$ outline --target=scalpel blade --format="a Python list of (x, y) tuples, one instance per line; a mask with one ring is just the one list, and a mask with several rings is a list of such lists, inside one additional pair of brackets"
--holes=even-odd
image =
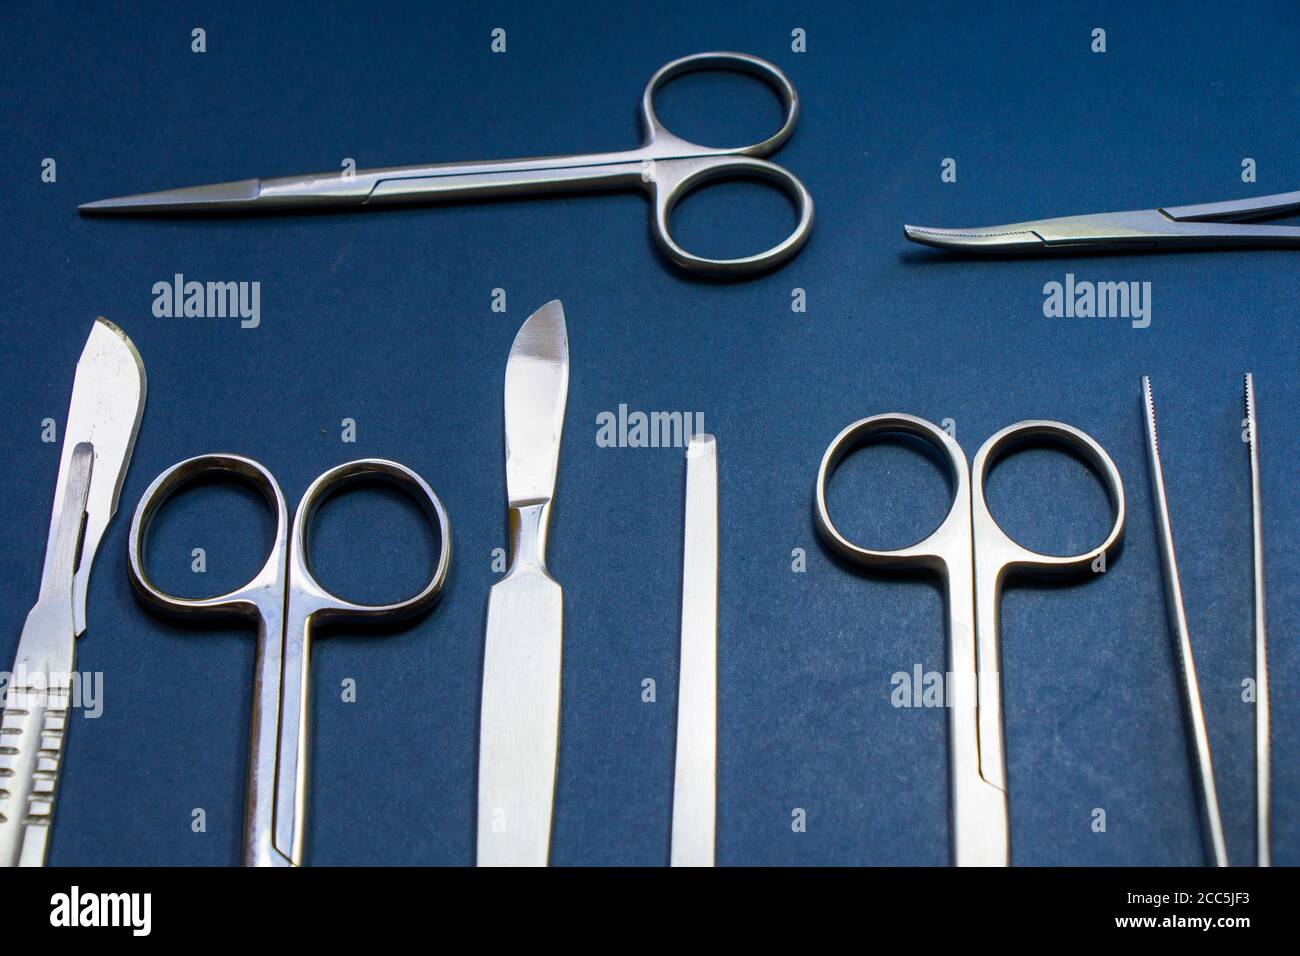
[[(77, 636), (86, 629), (86, 598), (90, 571), (100, 541), (116, 509), (143, 413), (147, 386), (143, 363), (133, 343), (115, 324), (102, 317), (97, 318), (78, 362), (65, 431), (53, 514), (61, 514), (71, 460), (77, 443), (90, 442), (94, 449), (94, 466), (86, 508), (86, 523), (80, 559), (74, 580), (73, 613)], [(44, 572), (49, 575), (57, 521), (50, 529)]]
[(487, 616), (480, 728), (477, 857), (479, 866), (545, 866), (548, 861), (557, 764), (561, 690), (563, 615), (562, 591), (545, 566), (545, 545), (550, 503), (553, 496), (568, 383), (567, 333), (561, 304), (555, 300), (535, 312), (518, 331), (507, 365), (505, 388), (505, 435), (511, 562), (507, 575), (491, 589)]

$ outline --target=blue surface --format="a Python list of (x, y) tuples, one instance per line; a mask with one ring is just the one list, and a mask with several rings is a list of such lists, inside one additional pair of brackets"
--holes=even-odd
[[(203, 631), (158, 620), (135, 603), (124, 572), (127, 517), (151, 478), (182, 456), (225, 449), (261, 459), (295, 500), (319, 471), (355, 456), (394, 457), (424, 474), (451, 513), (457, 555), (444, 601), (428, 617), (392, 635), (335, 631), (316, 645), (307, 855), (312, 864), (468, 864), (473, 861), (476, 734), (485, 601), (505, 534), (501, 404), (505, 358), (520, 322), (555, 296), (568, 314), (572, 372), (550, 559), (566, 600), (564, 696), (553, 862), (659, 865), (667, 861), (673, 764), (684, 456), (680, 450), (597, 448), (596, 414), (619, 408), (698, 411), (719, 440), (721, 477), (719, 863), (729, 864), (946, 864), (949, 851), (945, 713), (889, 705), (894, 672), (943, 669), (943, 598), (936, 582), (860, 576), (820, 548), (809, 516), (812, 482), (824, 445), (853, 418), (894, 409), (954, 421), (968, 456), (996, 429), (1023, 418), (1060, 418), (1093, 434), (1121, 468), (1130, 511), (1125, 550), (1104, 577), (1070, 587), (1012, 586), (1001, 604), (1013, 861), (1020, 864), (1196, 864), (1202, 857), (1145, 471), (1138, 376), (1154, 376), (1170, 499), (1231, 856), (1254, 860), (1253, 709), (1239, 697), (1252, 668), (1248, 464), (1240, 433), (1242, 372), (1255, 372), (1260, 398), (1274, 727), (1274, 859), (1300, 863), (1300, 656), (1297, 647), (1297, 357), (1294, 250), (977, 262), (906, 244), (901, 224), (964, 225), (1265, 194), (1299, 187), (1294, 46), (1300, 13), (1293, 4), (940, 4), (735, 6), (665, 1), (652, 8), (608, 4), (372, 7), (350, 3), (269, 12), (256, 5), (11, 8), (0, 41), (0, 104), (9, 182), (0, 192), (6, 344), (0, 352), (0, 461), (10, 477), (0, 503), (0, 655), (8, 662), (37, 587), (59, 446), (40, 442), (41, 419), (65, 417), (74, 364), (96, 314), (116, 320), (140, 347), (150, 396), (120, 511), (98, 555), (78, 666), (105, 674), (104, 716), (73, 723), (50, 862), (57, 864), (232, 864), (238, 861), (254, 635), (236, 623)], [(642, 195), (617, 193), (360, 213), (208, 220), (82, 220), (76, 203), (150, 189), (322, 169), (611, 149), (637, 142), (635, 105), (647, 76), (669, 58), (718, 47), (754, 52), (787, 69), (804, 102), (798, 132), (775, 158), (803, 178), (818, 203), (814, 237), (791, 265), (746, 283), (686, 279), (653, 250)], [(251, 498), (214, 488), (177, 503), (157, 531), (154, 572), (163, 583), (200, 594), (252, 570), (271, 529)], [(359, 493), (324, 514), (318, 552), (324, 570), (365, 597), (412, 583), (431, 542), (401, 500)], [(1083, 547), (1102, 533), (1107, 509), (1096, 482), (1069, 457), (1027, 452), (1000, 467), (989, 494), (1008, 528), (1042, 547)], [(942, 517), (943, 475), (906, 450), (886, 445), (851, 459), (833, 494), (844, 523), (901, 544)], [(676, 225), (700, 252), (756, 250), (792, 217), (764, 186), (732, 185), (686, 202)], [(737, 142), (775, 123), (775, 101), (743, 81), (699, 75), (665, 90), (664, 118)], [(193, 279), (261, 282), (261, 324), (153, 317), (151, 286), (180, 272)], [(1043, 317), (1041, 287), (1065, 277), (1152, 283), (1153, 323)], [(190, 575), (190, 548), (207, 549), (208, 577)], [(1089, 52), (1092, 27), (1108, 30), (1108, 53)], [(508, 29), (508, 53), (488, 51), (495, 26)], [(208, 53), (190, 53), (192, 27), (206, 28)], [(958, 182), (940, 183), (942, 158), (958, 159)], [(1245, 156), (1258, 160), (1258, 183), (1239, 180)], [(793, 28), (807, 29), (808, 53), (790, 52)], [(56, 184), (39, 180), (45, 156), (58, 160)], [(490, 311), (492, 289), (507, 290), (507, 313)], [(357, 703), (339, 701), (346, 677), (358, 681)], [(793, 288), (806, 289), (807, 313), (791, 313)], [(190, 832), (195, 807), (207, 810), (207, 833)], [(657, 703), (641, 702), (642, 679), (657, 681)], [(339, 441), (346, 417), (357, 420), (356, 444)], [(807, 572), (791, 572), (794, 548), (807, 551)], [(793, 809), (806, 810), (807, 832), (791, 832)]]

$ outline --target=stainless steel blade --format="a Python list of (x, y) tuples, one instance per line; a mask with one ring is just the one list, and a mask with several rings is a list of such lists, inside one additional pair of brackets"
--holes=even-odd
[[(131, 340), (115, 324), (100, 316), (95, 323), (78, 362), (70, 406), (64, 430), (62, 453), (53, 514), (61, 513), (73, 450), (78, 443), (89, 442), (94, 446), (94, 466), (86, 509), (86, 522), (79, 564), (74, 578), (73, 613), (77, 636), (86, 629), (86, 596), (92, 564), (102, 536), (117, 507), (119, 496), (141, 421), (146, 393), (146, 378), (142, 360)], [(56, 529), (52, 524), (43, 574), (49, 575)]]
[(77, 444), (70, 461), (62, 507), (55, 513), (47, 573), (43, 578), (39, 598), (26, 619), (7, 690), (3, 716), (0, 720), (0, 866), (44, 866), (57, 789), (75, 662), (75, 639), (72, 609), (74, 572), (95, 454), (90, 443)]
[(1261, 490), (1256, 399), (1253, 375), (1247, 373), (1244, 380), (1247, 435), (1250, 459), (1253, 574), (1253, 606), (1256, 700), (1256, 754), (1257, 862), (1260, 867), (1271, 866), (1271, 730), (1267, 647)]
[(680, 661), (678, 685), (677, 732), (670, 863), (674, 866), (714, 866), (715, 859), (717, 715), (717, 585), (718, 561), (717, 466), (716, 442), (712, 435), (696, 435), (688, 445), (687, 460)]
[(1159, 451), (1153, 396), (1149, 377), (1142, 378), (1149, 466), (1160, 552), (1163, 567), (1167, 604), (1174, 628), (1174, 639), (1180, 665), (1185, 715), (1195, 754), (1199, 802), (1206, 847), (1217, 866), (1229, 866), (1225, 839), (1214, 776), (1208, 732), (1204, 715), (1181, 586)]
[(1002, 226), (957, 228), (904, 225), (905, 237), (920, 244), (962, 252), (985, 252), (1003, 254), (1019, 252), (1031, 253), (1043, 250), (1045, 244), (1041, 236), (1020, 224)]
[(77, 207), (82, 214), (100, 215), (211, 212), (231, 212), (260, 207), (265, 205), (259, 201), (261, 182), (258, 178), (206, 185), (171, 189), (111, 198), (84, 203)]
[(508, 358), (505, 381), (505, 431), (507, 492), (511, 507), (520, 507), (531, 502), (549, 501), (553, 497), (560, 442), (566, 403), (569, 370), (567, 332), (562, 304), (553, 299), (531, 315), (517, 333)]
[(479, 865), (545, 866), (548, 860), (557, 765), (562, 665), (563, 593), (546, 568), (545, 547), (550, 505), (554, 492), (568, 381), (567, 336), (561, 304), (553, 300), (533, 314), (518, 331), (507, 364), (505, 387), (505, 435), (511, 562), (507, 576), (492, 588), (488, 605), (480, 728), (477, 858)]

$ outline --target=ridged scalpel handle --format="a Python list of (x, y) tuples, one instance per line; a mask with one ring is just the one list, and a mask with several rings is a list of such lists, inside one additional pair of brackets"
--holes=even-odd
[(51, 827), (70, 702), (75, 655), (74, 578), (84, 528), (85, 511), (94, 461), (94, 446), (81, 441), (70, 456), (62, 505), (56, 516), (39, 599), (27, 616), (4, 699), (5, 708), (0, 723), (0, 866), (43, 866)]
[(8, 692), (11, 705), (5, 708), (0, 725), (0, 866), (43, 866), (52, 822), (68, 716), (69, 693), (66, 687), (43, 690), (10, 687)]

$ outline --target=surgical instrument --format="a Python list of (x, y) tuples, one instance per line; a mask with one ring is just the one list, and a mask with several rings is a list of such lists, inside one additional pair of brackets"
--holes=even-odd
[[(954, 682), (949, 708), (949, 754), (954, 862), (959, 866), (1006, 866), (1010, 863), (1008, 799), (1000, 672), (1000, 594), (1007, 574), (1025, 572), (1053, 575), (1096, 573), (1117, 552), (1125, 525), (1125, 503), (1121, 475), (1103, 448), (1087, 434), (1062, 422), (1028, 420), (1003, 428), (982, 445), (969, 468), (964, 452), (949, 432), (921, 418), (900, 412), (867, 417), (847, 426), (829, 444), (822, 459), (815, 486), (814, 515), (817, 529), (828, 546), (844, 560), (873, 569), (923, 569), (938, 573), (945, 583), (949, 679)], [(932, 445), (948, 463), (953, 493), (951, 508), (940, 526), (923, 541), (901, 549), (879, 550), (863, 547), (843, 536), (830, 517), (827, 501), (828, 481), (845, 455), (875, 438), (901, 435), (917, 436)], [(1044, 554), (1022, 547), (1001, 529), (985, 501), (985, 483), (992, 466), (1009, 451), (1026, 443), (1052, 443), (1074, 451), (1096, 472), (1106, 487), (1114, 522), (1101, 544), (1071, 557)]]
[(510, 553), (510, 564), (505, 576), (490, 589), (487, 612), (481, 705), (478, 777), (477, 860), (478, 866), (544, 866), (548, 864), (558, 754), (563, 636), (563, 594), (546, 566), (547, 533), (556, 480), (569, 377), (567, 332), (562, 304), (553, 299), (531, 315), (517, 332), (506, 364), (504, 406), (505, 461)]
[(1257, 406), (1253, 375), (1247, 372), (1244, 380), (1246, 417), (1244, 424), (1249, 453), (1251, 489), (1254, 653), (1255, 657), (1256, 787), (1257, 821), (1257, 862), (1260, 867), (1271, 866), (1271, 763), (1269, 686), (1267, 656), (1264, 567)]
[(718, 547), (717, 448), (713, 435), (693, 435), (687, 449), (687, 464), (680, 652), (670, 865), (675, 866), (714, 866), (715, 859), (717, 723), (717, 625)]
[(1149, 377), (1143, 376), (1142, 381), (1149, 470), (1168, 608), (1174, 631), (1175, 648), (1180, 662), (1184, 709), (1192, 744), (1197, 774), (1200, 815), (1207, 848), (1217, 866), (1225, 867), (1229, 865), (1213, 770), (1210, 746), (1196, 671), (1178, 568), (1158, 443), (1153, 394)]
[[(336, 620), (406, 619), (427, 610), (438, 601), (450, 566), (452, 542), (448, 517), (439, 498), (418, 474), (397, 462), (374, 458), (351, 461), (326, 470), (307, 487), (292, 521), (280, 486), (267, 468), (249, 458), (231, 454), (207, 454), (181, 461), (161, 473), (144, 493), (134, 513), (128, 541), (128, 572), (138, 597), (151, 608), (180, 617), (234, 617), (257, 622), (257, 637), (242, 856), (245, 866), (298, 866), (303, 862), (307, 773), (310, 658), (313, 635), (320, 624)], [(375, 605), (356, 603), (336, 596), (316, 579), (309, 558), (310, 529), (318, 507), (336, 492), (361, 481), (382, 480), (407, 492), (423, 509), (439, 536), (439, 552), (427, 582), (415, 595), (392, 603)], [(270, 553), (261, 569), (247, 583), (227, 593), (207, 598), (180, 597), (158, 589), (148, 575), (146, 541), (150, 524), (166, 501), (195, 481), (216, 476), (241, 480), (258, 489), (275, 514), (275, 533)]]
[[(787, 142), (799, 117), (799, 101), (792, 83), (776, 65), (757, 57), (732, 52), (707, 52), (668, 62), (649, 79), (640, 102), (643, 142), (635, 149), (595, 154), (393, 167), (228, 182), (105, 199), (79, 206), (85, 214), (227, 213), (254, 210), (297, 210), (330, 206), (357, 208), (402, 203), (473, 199), (530, 193), (637, 187), (651, 194), (651, 233), (663, 253), (684, 270), (706, 274), (742, 274), (774, 267), (794, 256), (809, 238), (814, 212), (812, 198), (797, 176), (764, 159)], [(670, 219), (673, 208), (688, 193), (707, 181), (745, 177), (769, 180), (785, 191), (796, 207), (797, 223), (787, 238), (764, 252), (732, 259), (709, 259), (686, 251), (671, 235)], [(741, 147), (717, 148), (690, 143), (667, 130), (656, 115), (653, 98), (660, 87), (682, 74), (707, 69), (745, 72), (761, 79), (780, 96), (784, 109), (784, 122), (770, 138)]]
[(77, 365), (67, 419), (38, 600), (25, 621), (7, 691), (0, 735), (0, 866), (43, 866), (47, 853), (71, 708), (78, 705), (79, 676), (75, 673), (76, 638), (85, 631), (88, 578), (100, 541), (116, 508), (141, 421), (147, 387), (143, 363), (133, 343), (116, 325), (101, 317), (95, 321)]
[(1123, 253), (1148, 250), (1172, 250), (1192, 248), (1300, 246), (1300, 227), (1239, 224), (1248, 220), (1280, 216), (1300, 211), (1300, 191), (1244, 199), (1201, 204), (1061, 217), (985, 227), (950, 228), (904, 225), (904, 234), (912, 241), (953, 251), (995, 255), (1034, 255), (1048, 253), (1102, 252)]

